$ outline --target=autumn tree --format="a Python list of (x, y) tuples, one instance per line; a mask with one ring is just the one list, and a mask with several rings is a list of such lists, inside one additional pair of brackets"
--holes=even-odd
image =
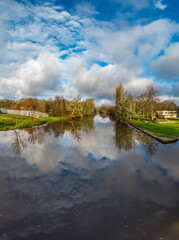
[(70, 115), (70, 114), (75, 116), (76, 117), (83, 117), (84, 113), (83, 115), (83, 107), (81, 102), (80, 101), (81, 99), (78, 95), (78, 98), (74, 98), (72, 101), (68, 101), (66, 105), (66, 110), (69, 115)]
[(153, 116), (156, 104), (159, 100), (157, 96), (158, 96), (158, 92), (154, 87), (153, 85), (148, 85), (145, 90), (144, 92), (145, 100), (149, 110), (149, 113), (152, 119), (153, 119)]
[(94, 115), (95, 111), (95, 108), (94, 99), (90, 98), (88, 100), (87, 98), (84, 102), (83, 100), (83, 112), (84, 116), (89, 116)]
[(116, 117), (117, 119), (121, 119), (125, 120), (130, 118), (131, 119), (135, 111), (135, 103), (134, 99), (132, 95), (129, 91), (125, 91), (122, 84), (120, 82), (120, 85), (116, 87), (115, 97), (116, 103)]

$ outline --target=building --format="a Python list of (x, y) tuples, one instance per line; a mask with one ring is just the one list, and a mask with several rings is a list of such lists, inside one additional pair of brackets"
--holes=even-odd
[(156, 111), (155, 117), (158, 118), (166, 118), (164, 119), (169, 118), (177, 118), (177, 111), (172, 111), (165, 110), (161, 111)]

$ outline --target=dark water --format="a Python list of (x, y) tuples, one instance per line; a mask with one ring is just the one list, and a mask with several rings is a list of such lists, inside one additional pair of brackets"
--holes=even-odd
[(112, 122), (108, 119), (103, 119), (98, 116), (94, 119), (87, 119), (83, 122), (64, 122), (52, 124), (44, 127), (25, 130), (0, 132), (0, 240), (19, 240), (23, 239), (42, 240), (122, 240), (124, 239), (137, 240), (179, 240), (179, 144), (163, 145), (134, 129), (123, 124)]

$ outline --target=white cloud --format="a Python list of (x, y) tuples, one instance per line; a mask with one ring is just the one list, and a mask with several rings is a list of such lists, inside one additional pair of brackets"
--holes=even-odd
[(36, 60), (32, 59), (30, 59), (23, 65), (20, 68), (17, 72), (17, 78), (21, 85), (20, 86), (20, 92), (25, 95), (31, 95), (35, 96), (39, 95), (45, 90), (55, 90), (58, 85), (58, 81), (60, 76), (61, 69), (61, 65), (56, 57), (50, 53), (42, 53), (44, 54), (40, 54)]
[(87, 33), (88, 40), (91, 41), (92, 46), (89, 50), (90, 57), (97, 58), (103, 60), (105, 58), (109, 61), (116, 62), (126, 66), (134, 68), (140, 66), (154, 57), (162, 50), (166, 47), (174, 33), (179, 30), (179, 26), (167, 19), (160, 19), (145, 25), (138, 25), (133, 27), (126, 30), (121, 30), (117, 31), (113, 29), (105, 27), (92, 26), (86, 29)]
[(113, 0), (113, 1), (121, 3), (123, 7), (131, 6), (136, 9), (139, 10), (146, 8), (150, 6), (150, 0), (139, 0), (141, 1), (133, 0), (124, 0), (126, 1), (122, 0)]
[[(113, 103), (113, 97), (116, 86), (121, 82), (125, 88), (137, 94), (141, 92), (146, 86), (153, 83), (153, 79), (143, 78), (139, 77), (135, 69), (131, 69), (123, 67), (118, 64), (109, 64), (103, 67), (97, 64), (92, 64), (91, 68), (87, 68), (89, 63), (84, 58), (73, 57), (63, 62), (63, 74), (66, 74), (65, 77), (71, 80), (62, 86), (61, 96), (62, 95), (72, 98), (78, 95), (82, 97), (91, 96), (95, 98), (97, 105), (102, 104), (106, 104), (108, 105)], [(68, 74), (66, 73), (68, 68)]]
[[(112, 100), (115, 87), (121, 82), (135, 94), (149, 83), (153, 82), (153, 79), (141, 77), (143, 73), (145, 64), (150, 64), (158, 55), (161, 51), (165, 50), (174, 34), (179, 31), (179, 28), (177, 24), (167, 19), (160, 19), (144, 25), (138, 25), (124, 29), (117, 28), (112, 22), (98, 21), (93, 18), (96, 11), (92, 5), (86, 3), (76, 6), (77, 11), (70, 14), (61, 7), (58, 8), (51, 4), (37, 5), (26, 5), (18, 3), (12, 0), (8, 0), (0, 3), (0, 7), (4, 11), (7, 9), (8, 14), (2, 12), (1, 18), (4, 22), (6, 43), (3, 49), (3, 62), (0, 69), (0, 76), (1, 80), (0, 85), (7, 86), (6, 90), (11, 89), (15, 95), (42, 95), (48, 92), (48, 96), (58, 93), (69, 98), (75, 97), (80, 94), (83, 97), (95, 97), (99, 103), (100, 100), (108, 101)], [(139, 2), (131, 0), (126, 4), (131, 4), (139, 9), (148, 5), (148, 0)], [(60, 92), (57, 88), (60, 81), (60, 77), (67, 79), (68, 83), (62, 84)], [(50, 65), (51, 57), (58, 66), (56, 70)], [(52, 54), (45, 60), (41, 60), (44, 53)], [(14, 83), (18, 83), (15, 89), (11, 88)], [(82, 14), (85, 7), (89, 13)], [(100, 62), (105, 62), (105, 65), (100, 66)], [(3, 96), (7, 96), (7, 91), (5, 91)], [(16, 9), (14, 14), (12, 5)], [(46, 80), (52, 76), (51, 81)], [(0, 26), (0, 34), (2, 33)]]
[[(165, 49), (173, 34), (178, 29), (177, 25), (165, 19), (162, 19), (143, 26), (136, 26), (127, 30), (119, 31), (115, 31), (105, 27), (102, 28), (91, 26), (85, 30), (87, 38), (90, 43), (90, 47), (87, 51), (80, 55), (75, 55), (67, 59), (64, 63), (63, 67), (65, 68), (66, 78), (70, 80), (69, 83), (63, 86), (63, 93), (68, 95), (67, 92), (70, 88), (70, 95), (74, 94), (84, 96), (92, 96), (99, 100), (104, 98), (111, 101), (116, 86), (121, 82), (122, 82), (125, 87), (135, 93), (139, 93), (149, 84), (154, 84), (153, 79), (141, 77), (141, 74), (143, 70), (143, 65), (151, 61), (163, 49)], [(92, 62), (96, 60), (108, 62), (112, 62), (104, 66), (99, 66), (101, 65)]]
[(139, 94), (149, 85), (152, 85), (150, 84), (154, 85), (154, 83), (152, 79), (148, 78), (141, 78), (143, 77), (137, 78), (135, 77), (131, 79), (130, 80), (126, 85), (123, 85), (127, 88), (125, 89), (128, 89), (134, 93)]
[(50, 7), (39, 6), (35, 8), (36, 12), (36, 15), (35, 13), (36, 18), (40, 18), (46, 20), (55, 20), (59, 22), (65, 22), (69, 17), (70, 19), (70, 14), (66, 11), (62, 11), (58, 12), (56, 8)]
[(0, 93), (4, 98), (4, 96), (8, 98), (15, 97), (17, 92), (18, 86), (18, 85), (15, 79), (12, 78), (8, 79), (4, 78), (0, 78)]
[(1, 19), (0, 21), (0, 50), (3, 49), (4, 45), (4, 29)]
[(53, 54), (46, 52), (47, 53), (40, 54), (37, 58), (36, 60), (30, 58), (26, 63), (22, 64), (12, 77), (8, 78), (0, 78), (0, 84), (1, 94), (5, 93), (6, 94), (11, 93), (12, 96), (36, 96), (41, 95), (44, 91), (55, 90), (59, 84), (59, 80), (61, 72), (61, 64), (58, 59), (58, 58), (53, 55)]
[[(155, 156), (154, 154), (153, 160), (155, 163), (167, 171), (167, 175), (171, 177), (174, 181), (179, 182), (179, 173), (178, 156), (179, 150), (173, 145), (169, 145), (167, 149), (164, 147), (162, 145), (159, 151)], [(170, 162), (167, 160), (170, 159)]]
[(96, 99), (95, 104), (98, 108), (99, 107), (103, 105), (110, 106), (112, 106), (114, 104), (114, 100), (112, 101), (113, 100), (101, 99)]
[(163, 101), (167, 100), (175, 102), (178, 106), (179, 104), (179, 97), (170, 96), (166, 95), (163, 95), (158, 98), (162, 101)]
[(98, 13), (93, 5), (88, 2), (82, 2), (77, 4), (76, 5), (76, 10), (77, 14), (87, 16), (91, 16), (97, 14), (98, 14)]
[(165, 79), (169, 79), (171, 80), (176, 77), (179, 77), (179, 69), (178, 65), (179, 59), (179, 43), (174, 43), (169, 46), (169, 47), (165, 49), (165, 51), (164, 55), (159, 57), (156, 61), (152, 63), (152, 67), (153, 71), (155, 71), (159, 77)]
[(155, 2), (154, 0), (154, 6), (159, 9), (161, 10), (165, 10), (167, 7), (168, 6), (162, 3), (164, 1), (160, 0), (156, 0)]

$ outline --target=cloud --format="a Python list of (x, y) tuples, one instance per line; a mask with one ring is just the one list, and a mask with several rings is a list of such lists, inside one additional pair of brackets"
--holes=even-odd
[(52, 54), (50, 53), (42, 53), (44, 54), (40, 54), (36, 60), (32, 59), (30, 59), (24, 64), (23, 64), (17, 72), (17, 78), (21, 85), (20, 88), (20, 92), (25, 95), (29, 95), (36, 96), (40, 95), (43, 91), (48, 90), (55, 90), (58, 85), (58, 81), (60, 76), (61, 69), (61, 65), (57, 58)]
[(154, 2), (154, 6), (157, 8), (161, 10), (165, 10), (167, 7), (168, 6), (162, 3), (164, 1), (162, 0), (157, 0), (155, 1)]
[(152, 69), (160, 78), (169, 80), (173, 80), (173, 78), (179, 78), (179, 70), (178, 66), (179, 58), (179, 43), (174, 43), (169, 46), (169, 47), (165, 49), (164, 55), (159, 57), (156, 61), (152, 63), (151, 67)]
[(149, 78), (143, 78), (139, 76), (134, 69), (130, 69), (122, 67), (118, 64), (109, 64), (105, 66), (101, 66), (98, 64), (94, 64), (88, 69), (88, 62), (86, 62), (84, 58), (69, 58), (63, 65), (63, 69), (65, 73), (67, 72), (66, 68), (69, 69), (68, 74), (66, 78), (70, 79), (69, 82), (62, 85), (61, 94), (62, 95), (72, 98), (78, 96), (85, 97), (90, 96), (96, 99), (97, 105), (102, 104), (113, 104), (114, 98), (113, 99), (115, 89), (117, 85), (121, 82), (125, 88), (131, 91), (136, 94), (140, 93), (148, 84), (153, 84), (153, 80)]
[[(154, 81), (149, 77), (145, 77), (146, 66), (150, 65), (154, 58), (157, 60), (159, 54), (166, 49), (173, 35), (179, 31), (178, 25), (168, 19), (160, 19), (143, 24), (138, 24), (132, 27), (116, 27), (115, 21), (102, 21), (95, 19), (96, 11), (94, 6), (86, 2), (82, 4), (77, 4), (75, 9), (71, 10), (66, 9), (62, 6), (58, 7), (51, 3), (38, 5), (18, 3), (12, 0), (8, 0), (0, 3), (2, 11), (1, 17), (3, 25), (2, 29), (6, 29), (4, 38), (6, 42), (1, 50), (3, 58), (2, 64), (0, 70), (1, 85), (6, 86), (7, 91), (2, 91), (1, 95), (6, 97), (10, 88), (14, 96), (54, 96), (54, 94), (59, 94), (69, 98), (75, 97), (80, 94), (83, 97), (94, 97), (98, 102), (102, 100), (107, 101), (112, 101), (114, 91), (116, 86), (121, 82), (134, 93), (138, 93), (147, 84)], [(132, 6), (137, 9), (141, 9), (149, 6), (151, 1), (146, 0), (140, 1), (128, 0), (125, 4)], [(55, 62), (56, 70), (50, 64), (49, 59), (53, 58), (52, 62)], [(41, 56), (46, 53), (46, 63)], [(66, 82), (61, 81), (60, 78), (66, 79)], [(0, 35), (3, 32), (0, 26)], [(61, 90), (57, 87), (61, 84)], [(46, 80), (52, 77), (51, 81)], [(17, 86), (13, 89), (14, 84)]]
[(0, 23), (0, 50), (3, 49), (4, 45), (4, 28), (1, 20)]
[(8, 79), (4, 78), (0, 78), (0, 90), (1, 98), (5, 96), (7, 98), (9, 98), (16, 97), (18, 85), (15, 79), (12, 78)]
[(92, 16), (98, 14), (98, 13), (93, 5), (88, 2), (83, 2), (76, 4), (76, 8), (75, 6), (77, 14), (84, 16)]
[[(91, 132), (80, 131), (82, 140), (78, 142), (66, 131), (63, 138), (59, 137), (55, 138), (51, 131), (36, 129), (33, 131), (41, 131), (45, 141), (40, 144), (34, 144), (27, 142), (27, 147), (23, 152), (22, 157), (16, 156), (10, 152), (10, 147), (14, 140), (15, 135), (14, 131), (9, 131), (1, 134), (0, 143), (1, 141), (0, 149), (2, 153), (0, 157), (0, 182), (2, 187), (0, 196), (1, 208), (6, 210), (6, 214), (3, 215), (3, 224), (16, 223), (23, 220), (25, 223), (29, 223), (29, 216), (33, 216), (30, 220), (30, 224), (24, 224), (23, 227), (8, 230), (4, 232), (10, 239), (16, 237), (23, 236), (27, 238), (38, 233), (45, 234), (53, 232), (58, 228), (66, 226), (73, 211), (76, 222), (76, 206), (84, 206), (78, 217), (78, 222), (81, 221), (82, 226), (91, 225), (88, 221), (92, 217), (91, 213), (96, 212), (101, 206), (101, 202), (103, 202), (103, 207), (115, 212), (117, 207), (120, 213), (122, 212), (121, 222), (124, 216), (131, 220), (131, 224), (141, 215), (137, 212), (135, 216), (131, 210), (131, 205), (134, 209), (137, 203), (143, 210), (152, 214), (143, 214), (142, 219), (145, 226), (149, 222), (149, 218), (153, 220), (156, 213), (157, 216), (156, 221), (161, 220), (162, 213), (161, 209), (172, 209), (172, 211), (166, 211), (169, 217), (177, 206), (179, 197), (177, 193), (178, 175), (178, 153), (177, 146), (166, 146), (159, 145), (159, 151), (150, 158), (144, 152), (142, 145), (139, 145), (135, 135), (135, 148), (127, 151), (123, 150), (119, 153), (114, 143), (114, 126), (108, 121), (104, 121), (98, 117), (95, 122), (97, 127)], [(25, 131), (20, 131), (19, 134), (27, 139), (31, 139), (31, 135)], [(43, 218), (40, 223), (39, 232), (36, 231), (39, 218), (43, 213)], [(101, 222), (104, 217), (103, 210), (97, 221)], [(86, 212), (91, 212), (84, 224), (84, 213), (86, 217)], [(116, 206), (116, 199), (122, 199), (121, 201)], [(126, 202), (130, 207), (126, 209)], [(154, 209), (151, 211), (151, 203)], [(157, 227), (154, 221), (154, 229)], [(117, 223), (116, 229), (120, 229)], [(35, 157), (31, 156), (33, 151)], [(2, 197), (7, 195), (7, 199)], [(49, 221), (54, 216), (53, 221)], [(171, 162), (167, 161), (170, 157)]]
[(113, 1), (121, 3), (123, 7), (126, 7), (131, 6), (136, 9), (139, 10), (149, 7), (150, 3), (150, 0), (139, 0), (141, 1), (133, 0), (125, 0), (127, 1), (119, 0), (115, 0)]
[[(166, 147), (161, 146), (161, 147), (157, 153), (158, 154), (154, 155), (153, 160), (156, 164), (160, 166), (164, 169), (166, 170), (168, 176), (170, 176), (174, 181), (178, 182), (179, 180), (179, 174), (178, 176), (179, 170), (178, 159), (179, 149), (177, 148), (173, 145), (169, 145), (167, 149), (164, 148)], [(170, 163), (169, 164), (168, 159), (170, 159)], [(175, 151), (175, 154), (171, 154), (174, 153)]]
[[(179, 107), (179, 95), (178, 97), (174, 96), (163, 95), (159, 97), (161, 101), (163, 101), (167, 100), (175, 102)], [(178, 95), (178, 94), (177, 93), (177, 95)]]
[(149, 61), (158, 54), (159, 54), (161, 50), (165, 49), (171, 38), (175, 32), (179, 30), (178, 25), (174, 23), (167, 19), (160, 19), (144, 25), (137, 25), (133, 27), (123, 30), (116, 31), (110, 26), (108, 27), (92, 26), (87, 29), (88, 33), (87, 34), (88, 39), (91, 43), (91, 48), (89, 49), (90, 57), (95, 56), (95, 58), (102, 59), (106, 58), (108, 61), (115, 62), (119, 63), (128, 67), (132, 67), (132, 68), (140, 66), (146, 62)]
[(14, 75), (9, 78), (0, 78), (0, 88), (2, 89), (1, 94), (5, 93), (6, 94), (11, 93), (12, 95), (19, 96), (36, 96), (41, 95), (44, 91), (48, 90), (55, 90), (59, 84), (59, 80), (61, 72), (61, 65), (57, 57), (50, 53), (46, 52), (47, 53), (40, 54), (35, 61), (32, 57), (26, 63), (22, 64), (19, 68), (14, 74)]
[[(73, 94), (84, 96), (91, 96), (97, 99), (106, 99), (110, 101), (112, 100), (115, 88), (120, 82), (128, 89), (137, 94), (143, 90), (147, 85), (155, 82), (150, 78), (140, 77), (143, 70), (143, 65), (152, 61), (155, 56), (165, 49), (177, 27), (177, 25), (166, 19), (162, 19), (143, 26), (139, 25), (126, 30), (119, 31), (115, 31), (106, 27), (90, 26), (85, 30), (87, 39), (91, 46), (85, 52), (78, 55), (77, 54), (65, 60), (63, 66), (64, 70), (67, 74), (65, 78), (69, 79), (69, 83), (63, 86), (63, 93), (68, 95), (67, 91), (70, 91), (70, 97)], [(100, 65), (100, 61), (104, 61), (110, 64)], [(95, 63), (95, 61), (99, 61), (99, 63)]]
[(43, 6), (39, 6), (35, 8), (36, 12), (35, 16), (37, 17), (35, 18), (40, 18), (46, 20), (56, 20), (58, 22), (63, 22), (68, 21), (66, 20), (70, 18), (70, 14), (66, 11), (61, 11), (61, 8), (59, 13), (58, 9), (54, 8), (53, 6), (49, 7)]

